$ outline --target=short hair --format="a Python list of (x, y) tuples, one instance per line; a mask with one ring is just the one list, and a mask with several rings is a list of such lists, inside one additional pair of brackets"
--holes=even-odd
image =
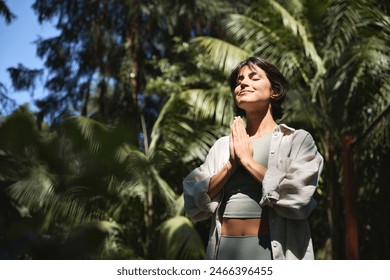
[(286, 97), (287, 87), (287, 82), (285, 78), (277, 68), (277, 67), (264, 59), (259, 57), (249, 57), (249, 58), (241, 62), (233, 69), (229, 78), (229, 82), (230, 88), (233, 94), (234, 100), (234, 108), (233, 108), (235, 115), (240, 116), (245, 116), (245, 112), (243, 109), (239, 108), (235, 101), (234, 91), (237, 85), (237, 79), (240, 71), (242, 67), (247, 66), (251, 67), (256, 66), (260, 68), (265, 72), (267, 77), (271, 84), (271, 88), (276, 94), (271, 96), (271, 110), (273, 119), (276, 120), (282, 118), (285, 110), (281, 107)]

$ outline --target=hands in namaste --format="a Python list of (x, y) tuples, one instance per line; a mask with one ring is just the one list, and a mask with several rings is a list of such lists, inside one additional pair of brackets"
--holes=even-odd
[(240, 117), (235, 117), (235, 118), (231, 126), (230, 137), (230, 160), (233, 166), (243, 165), (247, 160), (252, 159), (253, 155), (253, 150), (252, 143), (248, 134), (247, 133), (243, 119)]

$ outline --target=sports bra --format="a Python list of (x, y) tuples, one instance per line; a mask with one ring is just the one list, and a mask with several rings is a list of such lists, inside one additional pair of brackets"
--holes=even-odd
[[(255, 179), (244, 167), (239, 167), (231, 176), (224, 186), (223, 213), (223, 218), (261, 218), (262, 208), (259, 203), (262, 196), (262, 184), (255, 180)], [(271, 141), (272, 133), (271, 132), (261, 137), (252, 140), (253, 152), (253, 157), (255, 161), (266, 167), (268, 166), (268, 158)]]

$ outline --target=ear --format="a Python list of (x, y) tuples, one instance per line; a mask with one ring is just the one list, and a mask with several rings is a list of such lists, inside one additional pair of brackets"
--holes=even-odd
[(279, 94), (279, 93), (272, 89), (271, 89), (270, 93), (270, 97), (273, 98), (278, 98)]

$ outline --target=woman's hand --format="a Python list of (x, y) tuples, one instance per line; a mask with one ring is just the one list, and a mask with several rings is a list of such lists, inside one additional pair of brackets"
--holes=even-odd
[(243, 165), (247, 160), (252, 160), (253, 156), (253, 150), (252, 143), (246, 131), (245, 127), (244, 122), (241, 117), (235, 117), (235, 118), (231, 127), (230, 140), (231, 138), (230, 145), (230, 157), (232, 161)]
[(230, 154), (229, 161), (232, 166), (238, 166), (237, 156), (236, 156), (234, 148), (233, 132), (232, 128), (233, 126), (232, 124), (229, 138), (229, 146)]
[(230, 152), (230, 156), (229, 160), (220, 171), (210, 178), (208, 194), (211, 198), (215, 197), (223, 187), (239, 165), (243, 166), (257, 181), (261, 183), (264, 177), (264, 175), (267, 169), (258, 163), (253, 159), (253, 150), (252, 143), (248, 134), (247, 134), (244, 122), (241, 117), (236, 117), (231, 125), (229, 148)]

